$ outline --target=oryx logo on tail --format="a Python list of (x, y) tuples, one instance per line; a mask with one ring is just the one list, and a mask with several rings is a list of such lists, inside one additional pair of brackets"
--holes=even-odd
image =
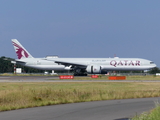
[(18, 59), (21, 59), (23, 57), (28, 58), (29, 55), (27, 53), (22, 47), (17, 44), (13, 42), (12, 42), (14, 46), (15, 48), (16, 46), (16, 53), (18, 57)]
[(12, 39), (12, 42), (15, 50), (18, 57), (18, 59), (25, 58), (33, 57), (28, 53), (28, 52), (16, 39)]

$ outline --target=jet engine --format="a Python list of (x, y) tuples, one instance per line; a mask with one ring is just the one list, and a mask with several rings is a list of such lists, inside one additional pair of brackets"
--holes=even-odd
[(89, 65), (89, 67), (88, 65), (86, 69), (87, 73), (92, 74), (101, 74), (101, 66), (95, 65)]

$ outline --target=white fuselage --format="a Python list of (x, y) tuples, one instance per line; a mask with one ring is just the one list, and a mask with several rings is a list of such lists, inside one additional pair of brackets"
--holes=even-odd
[(156, 64), (149, 60), (137, 58), (23, 58), (25, 59), (16, 60), (18, 64), (24, 65), (25, 66), (34, 68), (44, 70), (67, 70), (69, 69), (68, 66), (74, 66), (74, 65), (85, 68), (86, 67), (87, 69), (87, 66), (100, 66), (102, 70), (138, 70), (145, 70), (150, 69), (156, 67)]

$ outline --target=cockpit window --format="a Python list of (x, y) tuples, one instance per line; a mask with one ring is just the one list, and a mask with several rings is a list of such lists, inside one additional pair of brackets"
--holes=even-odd
[(154, 64), (154, 62), (150, 62), (150, 64)]

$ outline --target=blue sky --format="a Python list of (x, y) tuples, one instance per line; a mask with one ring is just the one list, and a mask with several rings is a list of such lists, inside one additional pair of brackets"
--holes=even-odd
[(57, 55), (60, 57), (113, 57), (115, 53), (117, 57), (127, 58), (143, 58), (148, 59), (154, 61), (160, 68), (160, 56), (159, 52), (160, 40), (160, 1), (158, 0), (151, 1), (151, 0), (80, 0), (11, 0), (2, 0), (0, 6), (0, 50), (0, 56), (4, 56), (13, 58), (17, 58), (11, 43), (11, 39), (18, 39), (29, 52), (35, 57), (44, 57), (47, 55)]

